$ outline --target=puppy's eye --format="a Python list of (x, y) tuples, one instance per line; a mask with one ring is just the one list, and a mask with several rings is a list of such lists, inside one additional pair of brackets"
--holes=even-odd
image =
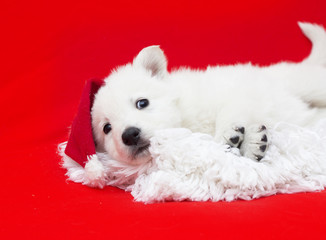
[(111, 124), (107, 123), (108, 124), (105, 124), (103, 128), (103, 132), (106, 134), (108, 134), (111, 130), (112, 129)]
[(136, 104), (136, 108), (138, 109), (142, 109), (148, 106), (149, 104), (149, 100), (147, 99), (141, 99), (137, 101)]

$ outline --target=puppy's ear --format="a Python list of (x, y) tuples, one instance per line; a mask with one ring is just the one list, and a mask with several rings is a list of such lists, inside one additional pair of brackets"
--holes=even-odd
[(166, 57), (163, 52), (160, 48), (159, 46), (150, 46), (141, 50), (137, 56), (135, 58), (132, 65), (142, 67), (150, 71), (151, 71), (153, 77), (154, 76), (163, 77), (167, 72), (167, 61)]

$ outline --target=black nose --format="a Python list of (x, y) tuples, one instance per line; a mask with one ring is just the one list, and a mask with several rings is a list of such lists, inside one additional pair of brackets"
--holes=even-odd
[(140, 134), (141, 130), (135, 127), (129, 127), (123, 132), (122, 137), (123, 143), (128, 146), (137, 145), (138, 142), (140, 138)]

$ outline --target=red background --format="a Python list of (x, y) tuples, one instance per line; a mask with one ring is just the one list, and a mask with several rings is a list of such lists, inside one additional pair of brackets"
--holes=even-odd
[(198, 68), (211, 64), (228, 64), (251, 61), (260, 64), (267, 64), (283, 60), (301, 61), (308, 54), (311, 46), (308, 40), (302, 36), (296, 22), (301, 21), (315, 22), (326, 26), (326, 0), (285, 0), (263, 1), (259, 0), (205, 1), (147, 1), (139, 2), (127, 0), (119, 2), (103, 1), (13, 1), (5, 0), (0, 3), (0, 52), (1, 56), (0, 119), (1, 160), (0, 175), (1, 184), (0, 197), (0, 239), (25, 238), (29, 239), (76, 238), (80, 239), (101, 238), (106, 239), (127, 237), (131, 239), (167, 239), (172, 238), (233, 239), (242, 238), (287, 239), (324, 239), (326, 222), (326, 192), (273, 196), (252, 201), (220, 202), (194, 202), (166, 203), (147, 205), (134, 202), (130, 193), (108, 186), (103, 190), (92, 189), (81, 185), (66, 181), (65, 172), (59, 165), (60, 160), (56, 153), (56, 145), (67, 139), (68, 129), (76, 112), (81, 92), (86, 80), (94, 77), (103, 78), (117, 65), (127, 63), (145, 46), (156, 44), (161, 45), (169, 59), (169, 68), (185, 65)]

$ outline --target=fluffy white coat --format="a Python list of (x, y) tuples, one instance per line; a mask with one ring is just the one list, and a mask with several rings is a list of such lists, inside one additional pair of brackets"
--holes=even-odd
[[(153, 159), (136, 165), (114, 160), (104, 153), (97, 153), (98, 160), (102, 163), (106, 177), (96, 180), (105, 180), (99, 184), (114, 186), (130, 191), (136, 201), (147, 203), (167, 201), (182, 201), (186, 200), (195, 201), (233, 201), (238, 199), (249, 200), (280, 193), (288, 193), (307, 192), (323, 190), (326, 185), (326, 118), (310, 129), (284, 123), (279, 124), (269, 131), (273, 142), (264, 159), (260, 162), (236, 155), (225, 145), (217, 143), (209, 134), (193, 133), (187, 129), (167, 129), (158, 131), (152, 139), (150, 151)], [(68, 170), (67, 174), (70, 180), (93, 186), (94, 180), (90, 181), (84, 169), (70, 158), (63, 154), (65, 143), (60, 151), (63, 155), (63, 166)]]
[[(118, 68), (105, 80), (106, 84), (101, 88), (96, 96), (92, 112), (93, 133), (97, 148), (96, 164), (87, 164), (96, 166), (96, 170), (87, 168), (83, 171), (64, 154), (64, 165), (70, 172), (70, 178), (88, 185), (102, 187), (107, 184), (131, 190), (136, 199), (147, 202), (166, 200), (209, 200), (231, 200), (239, 198), (248, 199), (280, 192), (312, 191), (322, 189), (325, 184), (325, 139), (319, 133), (324, 133), (324, 125), (316, 131), (307, 130), (326, 115), (326, 34), (323, 28), (317, 25), (299, 23), (300, 27), (313, 44), (310, 56), (300, 63), (281, 63), (266, 67), (253, 66), (250, 64), (242, 65), (209, 67), (205, 70), (181, 69), (168, 73), (166, 69), (166, 59), (159, 47), (153, 46), (142, 50), (132, 63)], [(136, 156), (122, 140), (123, 133), (130, 125), (141, 129), (142, 141), (150, 143), (150, 147)], [(248, 159), (259, 145), (255, 140), (257, 133), (256, 127), (261, 124), (267, 125), (270, 147), (261, 163)], [(246, 131), (240, 153), (246, 157), (239, 156), (236, 149), (226, 148), (225, 141), (233, 132), (234, 126), (244, 126)], [(137, 100), (144, 98), (149, 99), (150, 105), (143, 109), (136, 109)], [(112, 128), (109, 133), (103, 133), (103, 126), (109, 123)], [(182, 127), (190, 130), (161, 130)], [(281, 120), (287, 124), (277, 125)], [(199, 190), (205, 193), (197, 195)], [(210, 182), (205, 179), (209, 175)], [(210, 193), (213, 188), (216, 193)]]
[[(206, 133), (212, 135), (217, 142), (230, 143), (230, 139), (236, 134), (235, 129), (241, 127), (246, 129), (240, 149), (241, 154), (253, 159), (259, 153), (258, 149), (265, 143), (260, 140), (266, 133), (260, 134), (259, 126), (263, 125), (270, 129), (274, 127), (276, 123), (282, 121), (302, 126), (308, 126), (326, 116), (326, 41), (326, 34), (324, 29), (317, 25), (300, 23), (300, 27), (313, 44), (312, 52), (307, 59), (299, 63), (292, 63), (284, 62), (266, 67), (253, 66), (251, 64), (209, 67), (205, 70), (194, 70), (187, 68), (183, 68), (167, 73), (167, 60), (162, 50), (157, 46), (147, 47), (140, 52), (132, 63), (119, 67), (105, 79), (105, 84), (96, 94), (92, 111), (92, 122), (95, 140), (98, 152), (106, 152), (115, 159), (133, 164), (145, 161), (151, 158), (149, 151), (136, 151), (138, 145), (143, 149), (157, 130), (180, 127), (189, 129), (194, 132)], [(141, 144), (129, 145), (124, 142), (123, 135), (130, 128), (137, 128)], [(137, 109), (137, 102), (142, 99), (149, 100), (149, 105), (143, 109)], [(106, 124), (110, 125), (110, 132), (104, 134), (103, 129)]]

